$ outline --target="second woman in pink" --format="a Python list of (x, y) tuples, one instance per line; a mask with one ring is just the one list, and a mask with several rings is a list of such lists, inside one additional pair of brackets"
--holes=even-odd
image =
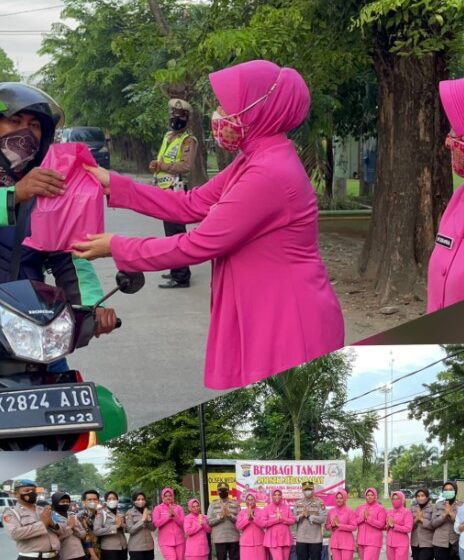
[(326, 527), (331, 532), (330, 543), (330, 548), (333, 560), (352, 560), (355, 548), (355, 543), (353, 533), (357, 528), (356, 514), (352, 509), (346, 506), (347, 494), (346, 490), (339, 490), (336, 495), (336, 506), (329, 511), (327, 516)]
[(405, 497), (403, 493), (398, 491), (392, 494), (391, 501), (394, 508), (387, 511), (387, 518), (386, 522), (387, 534), (387, 560), (407, 560), (409, 555), (409, 536), (412, 531), (414, 523), (414, 519), (411, 511), (405, 507)]
[(185, 551), (185, 560), (208, 560), (209, 548), (207, 534), (211, 532), (211, 528), (208, 523), (206, 515), (201, 514), (200, 505), (198, 499), (191, 499), (188, 503), (189, 514), (185, 517), (184, 524), (184, 530), (187, 536)]
[(383, 506), (377, 502), (377, 491), (373, 488), (368, 488), (365, 493), (366, 502), (356, 508), (356, 518), (358, 526), (357, 541), (358, 549), (360, 560), (378, 560), (380, 555), (383, 541), (383, 531), (385, 530), (386, 516), (386, 512)]
[(283, 501), (282, 497), (282, 493), (280, 489), (274, 489), (272, 492), (272, 502), (263, 509), (263, 524), (266, 529), (263, 545), (270, 551), (273, 560), (289, 560), (293, 538), (290, 528), (296, 521), (292, 513), (290, 506)]
[(182, 508), (174, 502), (174, 491), (170, 488), (164, 488), (161, 494), (163, 503), (154, 508), (152, 516), (153, 525), (158, 529), (158, 543), (164, 560), (184, 560), (185, 544), (185, 540), (183, 528), (184, 518), (184, 512)]
[(240, 540), (240, 560), (267, 560), (267, 555), (264, 546), (264, 522), (262, 510), (256, 507), (256, 499), (252, 493), (246, 493), (246, 500), (247, 508), (240, 511), (236, 523), (236, 527), (241, 531)]

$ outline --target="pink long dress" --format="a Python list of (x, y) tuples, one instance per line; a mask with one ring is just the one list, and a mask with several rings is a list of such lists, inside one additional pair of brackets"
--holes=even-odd
[(237, 518), (236, 525), (237, 529), (241, 532), (240, 539), (240, 560), (267, 560), (266, 550), (264, 546), (264, 522), (263, 513), (260, 508), (254, 508), (254, 518), (250, 520), (248, 513), (248, 508), (241, 510)]
[(208, 523), (207, 516), (200, 513), (198, 514), (192, 512), (191, 509), (192, 504), (198, 500), (189, 500), (189, 509), (191, 512), (184, 518), (184, 530), (187, 537), (185, 549), (185, 560), (208, 560), (209, 546), (206, 534), (211, 533), (211, 528)]
[(200, 222), (195, 229), (184, 234), (163, 238), (127, 238), (116, 235), (111, 239), (111, 252), (118, 268), (127, 271), (158, 271), (212, 261), (211, 319), (205, 361), (205, 386), (221, 390), (248, 385), (342, 347), (344, 343), (344, 329), (341, 309), (319, 252), (317, 198), (293, 144), (285, 134), (300, 124), (308, 113), (310, 97), (307, 87), (298, 72), (266, 61), (252, 61), (210, 75), (213, 91), (228, 114), (239, 111), (275, 87), (265, 102), (257, 105), (242, 116), (245, 124), (252, 120), (239, 154), (231, 165), (203, 186), (186, 193), (158, 189), (136, 183), (129, 178), (111, 174), (109, 206), (131, 209), (159, 219), (186, 224)]

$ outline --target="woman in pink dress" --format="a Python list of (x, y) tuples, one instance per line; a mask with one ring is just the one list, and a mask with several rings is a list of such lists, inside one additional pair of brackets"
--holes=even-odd
[(355, 548), (355, 542), (353, 532), (357, 530), (357, 524), (355, 511), (346, 506), (347, 494), (346, 490), (339, 490), (335, 497), (336, 505), (328, 513), (326, 524), (327, 530), (331, 531), (330, 544), (330, 549), (332, 554), (333, 560), (352, 560)]
[(183, 528), (184, 518), (184, 512), (182, 508), (174, 502), (174, 492), (172, 488), (164, 488), (161, 494), (163, 503), (154, 508), (152, 516), (153, 525), (158, 529), (158, 544), (164, 560), (184, 560), (185, 544), (185, 540)]
[(205, 386), (221, 390), (248, 385), (343, 347), (344, 331), (341, 309), (319, 252), (317, 197), (293, 143), (287, 137), (287, 133), (301, 124), (307, 117), (310, 105), (310, 93), (303, 79), (293, 68), (282, 68), (268, 61), (258, 60), (237, 65), (211, 74), (210, 82), (220, 105), (212, 120), (215, 138), (223, 147), (240, 153), (229, 166), (201, 187), (186, 192), (156, 189), (99, 168), (87, 168), (102, 182), (111, 207), (128, 208), (159, 219), (183, 224), (200, 223), (195, 229), (184, 234), (160, 238), (138, 238), (107, 234), (89, 236), (90, 241), (75, 244), (75, 254), (86, 259), (112, 256), (118, 268), (127, 271), (159, 271), (212, 261), (211, 318), (205, 362)]
[(266, 551), (264, 547), (264, 521), (261, 509), (256, 507), (256, 500), (252, 492), (248, 492), (245, 499), (247, 507), (241, 510), (237, 518), (236, 525), (237, 529), (241, 532), (240, 539), (240, 560), (267, 560)]
[(383, 541), (383, 531), (385, 530), (386, 518), (386, 513), (385, 509), (377, 500), (378, 495), (375, 488), (368, 488), (365, 493), (366, 502), (356, 508), (356, 519), (358, 526), (357, 543), (360, 560), (379, 560), (381, 550)]
[(269, 549), (273, 560), (289, 560), (292, 544), (293, 546), (293, 537), (290, 528), (296, 521), (296, 520), (289, 505), (282, 499), (282, 493), (280, 489), (276, 488), (272, 492), (272, 502), (262, 510), (263, 520), (263, 525), (266, 529), (264, 540), (264, 546)]
[(386, 522), (387, 534), (387, 560), (408, 560), (409, 552), (410, 534), (413, 530), (414, 520), (412, 513), (409, 508), (405, 508), (405, 497), (403, 493), (399, 491), (393, 493), (391, 497), (391, 501), (393, 508), (387, 511), (387, 518)]
[(187, 537), (185, 549), (185, 560), (208, 560), (209, 548), (207, 534), (211, 532), (211, 528), (208, 523), (207, 516), (202, 514), (200, 508), (200, 502), (196, 499), (191, 499), (188, 503), (189, 514), (185, 517), (184, 524), (184, 530)]

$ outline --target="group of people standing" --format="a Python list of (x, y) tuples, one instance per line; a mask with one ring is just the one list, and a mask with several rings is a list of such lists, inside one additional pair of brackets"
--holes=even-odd
[(3, 519), (5, 528), (18, 545), (18, 560), (34, 557), (61, 560), (127, 560), (127, 555), (132, 560), (155, 560), (155, 546), (153, 534), (157, 529), (157, 542), (164, 560), (208, 560), (210, 549), (208, 534), (215, 547), (217, 560), (289, 560), (295, 540), (292, 525), (296, 530), (296, 560), (322, 560), (324, 527), (330, 534), (329, 549), (333, 560), (352, 560), (356, 549), (361, 560), (379, 560), (386, 532), (387, 560), (407, 560), (411, 549), (413, 560), (458, 560), (464, 560), (464, 506), (457, 498), (457, 484), (450, 481), (443, 485), (441, 499), (432, 505), (428, 488), (417, 489), (411, 508), (406, 507), (404, 494), (398, 491), (391, 494), (391, 506), (388, 510), (380, 503), (375, 488), (367, 488), (364, 502), (354, 510), (347, 506), (347, 492), (341, 489), (335, 494), (335, 506), (327, 509), (323, 501), (315, 495), (313, 482), (305, 481), (302, 485), (303, 497), (292, 506), (288, 504), (279, 488), (272, 489), (271, 502), (263, 508), (258, 508), (253, 491), (246, 492), (244, 509), (229, 493), (229, 485), (223, 481), (218, 484), (218, 498), (211, 503), (206, 515), (202, 514), (199, 499), (191, 499), (188, 503), (188, 515), (175, 501), (174, 489), (163, 488), (160, 504), (151, 509), (144, 492), (135, 492), (132, 497), (133, 507), (125, 513), (120, 512), (117, 492), (110, 491), (104, 495), (105, 505), (101, 507), (99, 493), (93, 489), (82, 494), (82, 510), (76, 514), (70, 510), (71, 497), (60, 491), (52, 495), (52, 506), (41, 507), (37, 505), (36, 484), (28, 479), (15, 482), (17, 504), (5, 511)]

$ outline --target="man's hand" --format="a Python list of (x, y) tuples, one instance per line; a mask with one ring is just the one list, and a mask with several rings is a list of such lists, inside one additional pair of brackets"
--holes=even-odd
[(96, 332), (95, 334), (97, 338), (102, 334), (109, 334), (116, 327), (117, 317), (115, 310), (112, 308), (104, 308), (98, 307), (96, 310)]
[(110, 175), (109, 171), (101, 167), (94, 167), (86, 165), (83, 165), (83, 167), (86, 171), (90, 173), (102, 184), (105, 195), (110, 195)]
[(161, 162), (156, 160), (152, 160), (149, 165), (149, 169), (155, 173), (159, 172), (161, 169)]
[(29, 172), (20, 180), (15, 184), (15, 199), (17, 203), (25, 202), (35, 196), (54, 197), (63, 195), (65, 191), (64, 186), (64, 177), (60, 174), (50, 170), (38, 168), (34, 168)]
[(74, 253), (75, 257), (91, 260), (98, 258), (111, 256), (111, 247), (110, 245), (113, 234), (98, 234), (96, 235), (88, 235), (87, 237), (89, 241), (77, 243), (73, 244)]

